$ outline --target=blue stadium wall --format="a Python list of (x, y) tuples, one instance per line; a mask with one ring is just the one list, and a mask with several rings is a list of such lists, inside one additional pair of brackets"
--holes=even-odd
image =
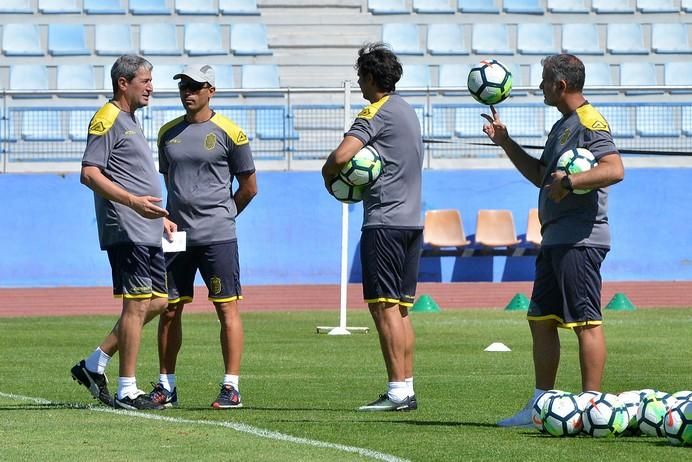
[[(79, 183), (78, 174), (0, 174), (0, 287), (110, 286), (110, 272), (106, 255), (98, 249), (92, 193)], [(341, 205), (324, 192), (319, 172), (264, 172), (259, 175), (259, 195), (237, 220), (243, 284), (312, 284), (337, 283), (339, 279)], [(692, 280), (692, 169), (664, 169), (628, 169), (625, 181), (611, 189), (610, 216), (614, 245), (603, 267), (604, 280)], [(477, 210), (483, 208), (511, 209), (514, 215), (518, 234), (525, 233), (528, 210), (536, 204), (537, 190), (513, 170), (424, 171), (424, 209), (456, 208), (461, 212), (467, 234), (474, 233)], [(459, 257), (423, 258), (420, 276), (421, 281), (501, 281), (532, 280), (534, 257), (488, 257)], [(362, 213), (360, 205), (350, 206), (350, 281), (360, 282), (360, 260), (358, 256), (358, 242)]]

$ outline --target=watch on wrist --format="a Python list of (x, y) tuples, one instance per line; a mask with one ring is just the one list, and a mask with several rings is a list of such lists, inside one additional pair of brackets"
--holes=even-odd
[(573, 187), (571, 179), (569, 176), (570, 175), (566, 175), (561, 178), (561, 186), (565, 189), (571, 192), (573, 192)]

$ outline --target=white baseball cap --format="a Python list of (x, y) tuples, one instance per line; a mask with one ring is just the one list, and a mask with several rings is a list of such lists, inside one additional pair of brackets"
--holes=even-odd
[(182, 72), (173, 76), (173, 79), (179, 79), (184, 76), (200, 83), (209, 83), (213, 88), (215, 85), (215, 73), (213, 67), (206, 64), (200, 65), (187, 65)]

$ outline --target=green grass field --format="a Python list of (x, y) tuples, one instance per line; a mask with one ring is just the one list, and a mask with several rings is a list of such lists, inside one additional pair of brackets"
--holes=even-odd
[[(607, 439), (548, 437), (527, 429), (501, 429), (493, 423), (522, 407), (533, 388), (530, 339), (523, 313), (488, 310), (412, 314), (418, 337), (415, 384), (420, 410), (408, 413), (358, 413), (353, 410), (385, 390), (386, 381), (376, 333), (336, 337), (314, 334), (316, 325), (333, 325), (338, 321), (336, 312), (244, 313), (246, 341), (240, 387), (245, 409), (217, 412), (208, 407), (216, 395), (222, 373), (217, 322), (213, 314), (189, 314), (184, 318), (185, 339), (177, 370), (180, 407), (160, 412), (132, 413), (111, 410), (99, 405), (70, 377), (69, 368), (95, 347), (114, 322), (114, 317), (33, 318), (0, 319), (0, 460), (129, 460), (250, 460), (254, 461), (407, 459), (421, 461), (491, 460), (691, 460), (692, 449), (669, 446), (664, 438), (638, 437)], [(606, 331), (609, 354), (603, 391), (616, 392), (632, 389), (655, 388), (670, 392), (692, 388), (692, 308), (686, 309), (655, 309), (606, 313)], [(557, 388), (578, 392), (580, 384), (575, 336), (567, 330), (561, 334), (563, 352)], [(138, 369), (138, 386), (149, 391), (149, 382), (158, 378), (154, 324), (146, 326)], [(349, 313), (349, 325), (374, 327), (366, 311)], [(497, 353), (483, 352), (484, 347), (495, 341), (511, 346), (512, 352)], [(117, 373), (117, 358), (108, 368), (113, 392)]]

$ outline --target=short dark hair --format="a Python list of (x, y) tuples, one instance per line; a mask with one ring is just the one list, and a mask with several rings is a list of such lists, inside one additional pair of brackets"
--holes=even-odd
[(379, 89), (386, 92), (391, 92), (395, 91), (395, 86), (402, 76), (403, 71), (401, 63), (393, 51), (385, 44), (381, 42), (365, 44), (358, 52), (358, 57), (355, 68), (361, 78), (371, 74)]
[(556, 81), (565, 80), (567, 85), (567, 90), (578, 91), (582, 91), (584, 86), (585, 76), (585, 70), (583, 62), (575, 56), (570, 54), (560, 54), (546, 57), (542, 61), (543, 68), (550, 71)]
[(153, 65), (149, 61), (142, 57), (137, 55), (131, 55), (127, 54), (119, 57), (113, 65), (110, 72), (114, 97), (117, 93), (118, 89), (118, 79), (123, 76), (129, 83), (133, 79), (140, 68), (143, 68), (150, 71), (153, 69)]

